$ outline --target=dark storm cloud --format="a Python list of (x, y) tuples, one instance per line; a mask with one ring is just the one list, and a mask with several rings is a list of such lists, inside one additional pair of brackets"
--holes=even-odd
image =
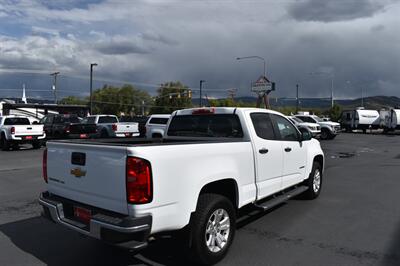
[(103, 54), (108, 55), (117, 55), (138, 54), (146, 54), (151, 52), (151, 50), (152, 49), (143, 47), (134, 42), (125, 40), (121, 40), (123, 41), (107, 41), (99, 43), (94, 46), (94, 49)]
[(324, 0), (306, 0), (302, 1), (299, 1), (289, 6), (288, 13), (295, 19), (299, 21), (318, 21), (325, 22), (344, 21), (373, 16), (374, 14), (383, 10), (385, 1), (357, 0), (326, 1)]

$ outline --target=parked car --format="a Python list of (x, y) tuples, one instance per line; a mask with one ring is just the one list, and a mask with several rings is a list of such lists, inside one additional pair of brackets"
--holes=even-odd
[(138, 123), (134, 122), (125, 122), (123, 123), (118, 120), (117, 116), (113, 115), (92, 115), (84, 118), (83, 123), (86, 124), (95, 124), (97, 128), (98, 135), (102, 138), (117, 137), (135, 137), (139, 136), (139, 132)]
[(48, 190), (41, 194), (39, 202), (43, 206), (45, 217), (78, 232), (124, 248), (137, 249), (146, 247), (149, 237), (178, 230), (186, 237), (184, 242), (190, 249), (190, 258), (201, 264), (212, 264), (218, 262), (226, 255), (235, 235), (236, 215), (244, 206), (252, 205), (261, 211), (268, 210), (297, 195), (314, 200), (320, 193), (323, 182), (324, 156), (318, 140), (314, 139), (306, 131), (302, 133), (280, 113), (270, 110), (251, 108), (201, 108), (175, 111), (172, 116), (162, 142), (154, 139), (86, 140), (66, 140), (49, 142), (43, 156), (43, 175)]
[(300, 119), (294, 116), (290, 116), (288, 117), (287, 117), (292, 123), (300, 129), (303, 128), (309, 131), (312, 135), (314, 138), (320, 137), (321, 132), (321, 128), (319, 124), (315, 123), (310, 123), (304, 122)]
[(149, 118), (148, 116), (124, 116), (120, 118), (120, 122), (136, 122), (138, 123), (139, 131), (139, 137), (146, 137), (146, 124)]
[(149, 138), (162, 138), (164, 134), (168, 121), (171, 116), (170, 114), (153, 114), (155, 115), (151, 115), (146, 124), (146, 137)]
[(36, 149), (41, 148), (41, 142), (46, 136), (46, 135), (43, 129), (43, 125), (35, 124), (31, 124), (28, 118), (23, 116), (18, 116), (11, 115), (7, 116), (0, 116), (0, 145), (3, 151), (8, 151), (11, 147), (16, 148), (21, 144), (27, 143), (32, 145)]
[(39, 123), (44, 125), (44, 129), (46, 133), (48, 139), (54, 139), (77, 138), (93, 138), (97, 136), (96, 125), (82, 125), (82, 119), (78, 115), (72, 114), (48, 114), (41, 119)]
[(298, 114), (294, 116), (300, 119), (304, 122), (311, 123), (316, 123), (320, 125), (321, 127), (321, 134), (320, 138), (324, 140), (330, 139), (334, 139), (339, 133), (341, 130), (340, 124), (336, 122), (329, 121), (325, 121), (317, 116), (316, 115), (312, 115), (305, 113), (301, 114)]
[(342, 112), (340, 121), (341, 127), (345, 130), (349, 132), (355, 130), (361, 129), (365, 133), (367, 129), (379, 129), (381, 120), (380, 120), (380, 113), (376, 110), (367, 110), (363, 108), (359, 108), (355, 110), (346, 110)]

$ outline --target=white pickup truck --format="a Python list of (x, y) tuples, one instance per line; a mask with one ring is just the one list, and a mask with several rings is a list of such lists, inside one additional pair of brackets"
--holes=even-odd
[(32, 144), (33, 148), (37, 149), (41, 147), (41, 142), (46, 136), (42, 125), (36, 124), (31, 125), (30, 121), (27, 117), (21, 116), (10, 115), (8, 116), (0, 116), (0, 146), (3, 151), (8, 151), (12, 147), (17, 149), (19, 144), (23, 144), (25, 143)]
[(102, 138), (115, 137), (135, 137), (140, 135), (139, 131), (138, 122), (119, 122), (117, 116), (113, 115), (93, 115), (87, 117), (83, 119), (82, 124), (92, 125), (95, 124), (97, 128), (98, 135)]
[(190, 257), (198, 263), (207, 265), (216, 263), (225, 256), (234, 238), (238, 210), (245, 206), (252, 205), (261, 210), (267, 210), (299, 194), (309, 199), (315, 199), (321, 192), (324, 161), (324, 155), (318, 140), (312, 139), (307, 130), (303, 134), (282, 114), (269, 110), (250, 108), (202, 108), (175, 111), (168, 123), (163, 140), (151, 139), (68, 140), (48, 142), (43, 157), (43, 175), (48, 189), (41, 194), (39, 201), (44, 209), (43, 215), (51, 220), (81, 233), (121, 247), (136, 249), (145, 247), (150, 237), (157, 239), (159, 234), (178, 230), (185, 233)]

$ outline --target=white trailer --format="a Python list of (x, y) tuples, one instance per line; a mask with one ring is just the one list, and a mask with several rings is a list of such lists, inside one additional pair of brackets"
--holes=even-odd
[(397, 129), (400, 129), (400, 109), (392, 109), (389, 111), (385, 111), (381, 112), (381, 120), (383, 116), (384, 118), (384, 120), (382, 122), (382, 126), (385, 132), (386, 131), (393, 131)]
[(350, 131), (360, 129), (364, 131), (364, 132), (368, 129), (376, 129), (380, 127), (380, 121), (381, 121), (379, 112), (376, 110), (368, 110), (361, 108), (354, 110), (343, 111), (341, 117), (341, 125), (346, 131)]

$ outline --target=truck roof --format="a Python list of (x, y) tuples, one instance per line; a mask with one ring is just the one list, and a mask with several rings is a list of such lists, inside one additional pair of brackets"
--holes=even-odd
[(200, 108), (190, 108), (186, 109), (178, 110), (173, 113), (173, 115), (182, 115), (203, 114), (233, 114), (238, 112), (249, 111), (257, 111), (282, 115), (282, 114), (273, 110), (268, 109), (241, 107), (202, 107)]

